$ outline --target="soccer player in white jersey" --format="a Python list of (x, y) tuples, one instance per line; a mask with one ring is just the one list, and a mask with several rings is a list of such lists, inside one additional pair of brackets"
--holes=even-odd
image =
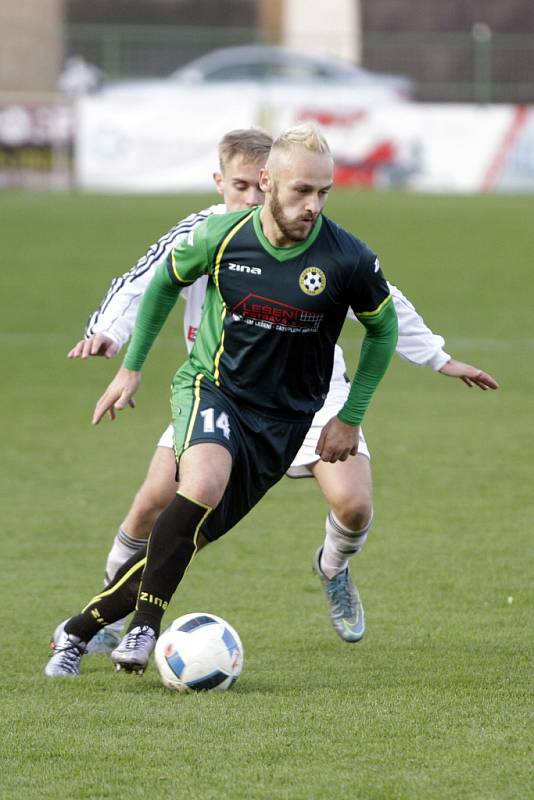
[[(373, 517), (370, 454), (362, 433), (357, 455), (335, 463), (322, 462), (316, 452), (320, 432), (327, 421), (337, 414), (347, 398), (349, 387), (342, 350), (338, 345), (329, 392), (323, 407), (316, 415), (305, 441), (288, 473), (290, 477), (315, 477), (329, 505), (324, 541), (315, 554), (314, 568), (324, 586), (332, 623), (339, 636), (349, 642), (360, 641), (366, 629), (363, 608), (348, 569), (348, 560), (361, 550), (367, 538)], [(215, 186), (225, 202), (188, 216), (155, 243), (131, 270), (113, 281), (98, 310), (90, 317), (84, 338), (71, 349), (68, 357), (86, 359), (91, 356), (114, 357), (131, 336), (140, 300), (157, 267), (182, 238), (209, 215), (245, 209), (263, 203), (263, 196), (259, 184), (259, 170), (265, 165), (272, 139), (261, 130), (234, 130), (224, 136), (219, 146), (220, 171), (214, 173)], [(117, 533), (107, 559), (106, 582), (111, 581), (122, 564), (145, 546), (154, 522), (177, 492), (171, 424), (159, 440), (145, 479)], [(444, 338), (433, 333), (399, 289), (390, 285), (399, 323), (398, 354), (414, 364), (424, 366), (484, 389), (497, 389), (494, 378), (475, 367), (455, 360), (444, 351)], [(199, 323), (207, 278), (202, 278), (181, 293), (185, 298), (184, 329), (188, 350), (192, 346)], [(122, 621), (104, 629), (90, 642), (89, 652), (111, 652), (119, 640)]]

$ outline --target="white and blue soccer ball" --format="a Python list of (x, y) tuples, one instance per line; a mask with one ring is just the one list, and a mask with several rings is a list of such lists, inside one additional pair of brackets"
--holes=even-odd
[(198, 612), (184, 615), (174, 620), (168, 628), (160, 635), (155, 648), (155, 660), (162, 682), (168, 689), (181, 692), (211, 690), (223, 691), (229, 689), (235, 682), (241, 673), (243, 665), (243, 647), (239, 636), (233, 627), (223, 619), (213, 614)]

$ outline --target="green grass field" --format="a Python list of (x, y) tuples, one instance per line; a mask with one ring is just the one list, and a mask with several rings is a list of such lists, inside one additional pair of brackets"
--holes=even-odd
[[(224, 616), (238, 629), (245, 647), (245, 669), (237, 685), (229, 693), (177, 696), (163, 690), (153, 664), (143, 678), (114, 674), (106, 657), (84, 658), (81, 679), (52, 681), (42, 674), (54, 624), (80, 608), (100, 586), (106, 551), (143, 475), (157, 438), (168, 420), (168, 383), (184, 352), (178, 315), (169, 321), (147, 364), (136, 410), (92, 429), (89, 422), (94, 404), (119, 362), (69, 362), (65, 356), (110, 283), (182, 215), (205, 205), (210, 197), (105, 197), (0, 193), (3, 262), (1, 339), (3, 360), (2, 579), (2, 743), (0, 747), (0, 798), (58, 798), (188, 798), (192, 800), (412, 800), (533, 798), (533, 469), (532, 270), (534, 199), (510, 197), (429, 197), (337, 191), (329, 202), (328, 214), (369, 242), (379, 253), (386, 276), (401, 287), (456, 358), (484, 367), (502, 383), (499, 392), (484, 393), (396, 358), (366, 418), (365, 430), (373, 455), (376, 524), (365, 550), (352, 565), (367, 610), (368, 632), (361, 645), (344, 645), (331, 629), (322, 592), (311, 570), (312, 555), (322, 539), (326, 506), (313, 482), (283, 480), (247, 519), (195, 561), (165, 618), (200, 609)], [(359, 348), (359, 326), (348, 324), (342, 334), (348, 365), (354, 370)]]

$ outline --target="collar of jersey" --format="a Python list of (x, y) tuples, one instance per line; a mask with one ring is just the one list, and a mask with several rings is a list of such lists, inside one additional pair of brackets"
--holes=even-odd
[(299, 255), (311, 246), (317, 237), (322, 225), (322, 214), (320, 214), (308, 236), (305, 240), (297, 245), (290, 247), (277, 247), (271, 244), (263, 232), (260, 220), (260, 216), (261, 206), (255, 210), (253, 217), (253, 223), (255, 231), (261, 244), (269, 254), (279, 261), (283, 261), (291, 259)]

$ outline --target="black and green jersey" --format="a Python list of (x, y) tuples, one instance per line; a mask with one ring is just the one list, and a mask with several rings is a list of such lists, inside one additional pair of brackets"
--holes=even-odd
[(324, 403), (332, 371), (334, 348), (350, 306), (367, 329), (354, 391), (340, 417), (353, 425), (360, 421), (371, 395), (388, 364), (396, 344), (396, 316), (387, 285), (375, 255), (365, 244), (324, 216), (320, 216), (306, 240), (290, 248), (276, 248), (263, 235), (259, 210), (211, 216), (170, 254), (166, 272), (157, 274), (143, 301), (136, 330), (124, 364), (131, 369), (140, 369), (147, 350), (166, 316), (161, 307), (171, 307), (181, 287), (187, 286), (206, 273), (210, 276), (201, 323), (188, 364), (241, 403), (266, 414), (290, 419), (314, 414)]

